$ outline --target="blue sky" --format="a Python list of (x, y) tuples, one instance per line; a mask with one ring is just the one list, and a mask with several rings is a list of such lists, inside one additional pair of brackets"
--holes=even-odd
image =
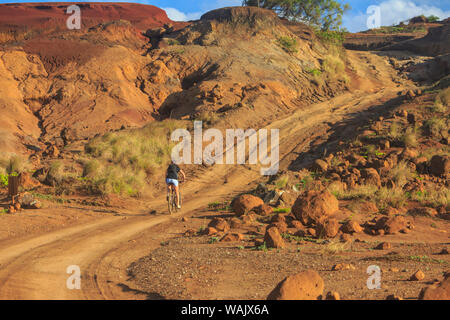
[[(344, 27), (353, 32), (359, 31), (367, 29), (367, 21), (368, 19), (367, 8), (372, 5), (378, 6), (380, 11), (381, 25), (391, 25), (421, 14), (428, 16), (433, 14), (443, 19), (450, 16), (450, 0), (340, 0), (338, 1), (349, 3), (352, 8), (344, 17), (343, 21)], [(170, 18), (174, 20), (190, 20), (197, 19), (204, 13), (213, 9), (228, 6), (232, 6), (241, 5), (242, 0), (183, 0), (179, 1), (169, 0), (128, 0), (126, 1), (120, 0), (115, 1), (132, 2), (155, 5), (166, 10)], [(0, 3), (23, 2), (47, 2), (45, 1), (35, 1), (31, 0), (17, 1), (0, 0)]]

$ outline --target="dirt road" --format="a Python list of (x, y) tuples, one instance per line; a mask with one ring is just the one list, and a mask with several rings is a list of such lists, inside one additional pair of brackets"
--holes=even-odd
[[(144, 295), (126, 287), (126, 269), (129, 264), (150, 251), (164, 232), (164, 225), (169, 224), (183, 215), (189, 216), (205, 206), (210, 202), (228, 198), (233, 194), (247, 190), (261, 178), (257, 167), (217, 165), (210, 168), (200, 168), (195, 177), (191, 177), (185, 191), (185, 202), (182, 212), (171, 216), (160, 214), (152, 215), (148, 213), (152, 209), (159, 213), (165, 212), (165, 199), (151, 203), (151, 208), (139, 208), (134, 216), (118, 216), (103, 218), (83, 225), (59, 230), (35, 237), (15, 240), (0, 244), (0, 299), (144, 299)], [(299, 110), (292, 114), (270, 124), (267, 128), (280, 128), (280, 168), (300, 167), (309, 159), (302, 156), (305, 152), (322, 150), (318, 147), (337, 142), (347, 134), (344, 125), (351, 129), (351, 124), (360, 118), (369, 115), (365, 111), (372, 107), (376, 107), (371, 113), (387, 109), (395, 100), (399, 91), (404, 89), (406, 85), (377, 87), (372, 81), (370, 90), (364, 88), (343, 94), (328, 101)], [(68, 290), (66, 283), (70, 275), (66, 273), (67, 266), (78, 265), (82, 272), (81, 290)], [(362, 54), (366, 58), (384, 64), (378, 68), (383, 70), (388, 68), (380, 58), (369, 53), (352, 53), (352, 55)], [(155, 244), (144, 243), (138, 239), (144, 234), (152, 234)]]

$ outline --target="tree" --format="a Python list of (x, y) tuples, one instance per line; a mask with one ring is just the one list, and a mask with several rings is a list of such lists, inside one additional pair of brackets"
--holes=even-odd
[(428, 22), (431, 22), (429, 23), (440, 21), (440, 18), (434, 15), (431, 15), (427, 17)]
[(345, 12), (351, 8), (348, 4), (342, 4), (335, 0), (243, 0), (243, 6), (257, 6), (275, 11), (281, 17), (292, 20), (301, 21), (313, 26), (318, 27), (325, 31), (332, 30), (338, 30), (342, 23), (342, 17)]

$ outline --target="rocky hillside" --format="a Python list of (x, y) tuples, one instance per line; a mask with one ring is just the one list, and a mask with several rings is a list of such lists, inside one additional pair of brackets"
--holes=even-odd
[(0, 5), (0, 15), (21, 17), (30, 11), (32, 21), (38, 21), (48, 12), (48, 22), (55, 26), (38, 32), (32, 23), (29, 36), (8, 37), (24, 27), (18, 18), (16, 25), (4, 24), (1, 29), (0, 66), (2, 70), (1, 87), (4, 92), (1, 107), (7, 115), (1, 119), (3, 131), (0, 142), (4, 151), (16, 151), (23, 142), (45, 150), (47, 142), (62, 147), (73, 141), (92, 137), (97, 134), (129, 127), (139, 127), (156, 119), (194, 117), (210, 118), (210, 113), (215, 112), (213, 119), (225, 114), (232, 121), (241, 121), (243, 112), (261, 120), (278, 112), (330, 96), (348, 88), (351, 71), (344, 68), (345, 53), (333, 52), (314, 37), (313, 32), (303, 25), (303, 32), (290, 28), (270, 11), (237, 7), (213, 11), (185, 28), (170, 22), (162, 11), (150, 6), (142, 6), (145, 10), (141, 12), (138, 5), (114, 5), (113, 13), (103, 14), (105, 6), (89, 3), (82, 6), (82, 15), (88, 18), (80, 31), (64, 31), (62, 5)]
[[(117, 114), (129, 108), (140, 108), (135, 113), (131, 112), (130, 118), (139, 123), (143, 118), (147, 119), (149, 112), (140, 109), (148, 105), (146, 97), (139, 94), (139, 90), (134, 83), (136, 76), (132, 70), (139, 69), (145, 64), (140, 58), (142, 49), (149, 40), (141, 34), (149, 28), (171, 24), (173, 29), (184, 25), (170, 21), (164, 11), (156, 7), (133, 4), (81, 4), (82, 30), (68, 31), (65, 26), (67, 17), (66, 11), (68, 4), (52, 3), (50, 4), (0, 4), (0, 67), (2, 71), (2, 100), (0, 107), (7, 114), (1, 121), (2, 132), (0, 143), (3, 150), (10, 151), (18, 150), (22, 142), (42, 147), (37, 140), (47, 134), (52, 138), (60, 137), (64, 129), (86, 119), (87, 113), (99, 121), (94, 124), (100, 126), (98, 132), (103, 131), (105, 126), (100, 124)], [(110, 95), (102, 95), (109, 87), (114, 92)], [(97, 103), (102, 104), (101, 108), (94, 110)], [(85, 125), (77, 124), (75, 130)], [(93, 126), (87, 123), (87, 130)], [(111, 64), (118, 67), (110, 68)]]

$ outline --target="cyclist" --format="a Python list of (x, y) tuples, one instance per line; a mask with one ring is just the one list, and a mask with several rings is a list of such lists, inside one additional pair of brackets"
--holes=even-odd
[(179, 172), (182, 176), (183, 180), (183, 182), (186, 178), (184, 171), (177, 166), (172, 160), (167, 169), (166, 174), (166, 182), (169, 194), (171, 190), (170, 188), (174, 186), (177, 198), (177, 206), (179, 210), (181, 208), (180, 204), (179, 189), (179, 181), (178, 176)]

